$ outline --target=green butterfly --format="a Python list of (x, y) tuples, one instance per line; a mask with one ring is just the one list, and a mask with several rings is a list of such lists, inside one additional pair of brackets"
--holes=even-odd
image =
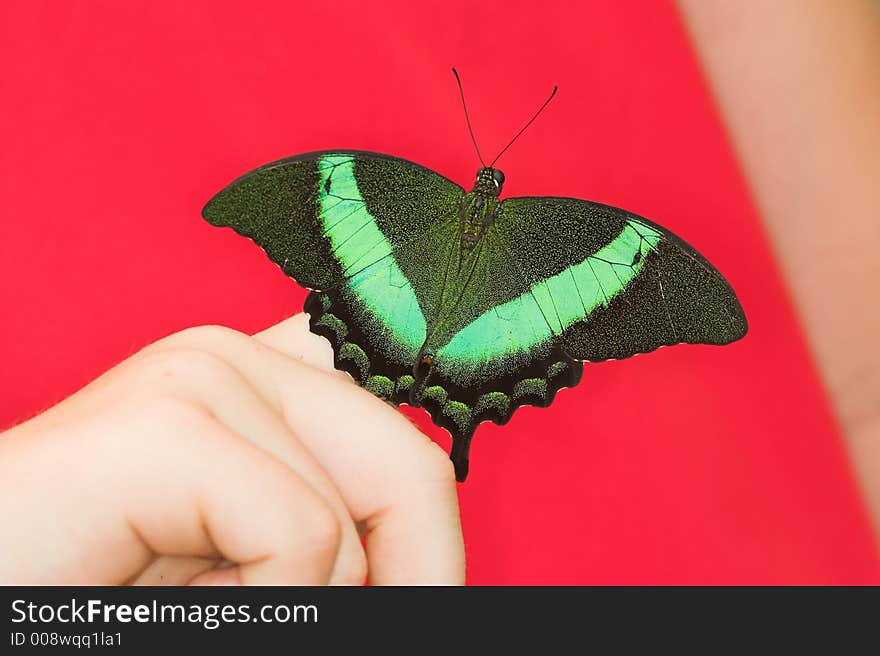
[(299, 155), (262, 166), (231, 183), (207, 203), (202, 216), (214, 226), (227, 226), (255, 241), (284, 272), (311, 291), (305, 303), (312, 331), (332, 342), (336, 364), (372, 393), (392, 403), (424, 407), (453, 437), (451, 456), (459, 482), (467, 477), (470, 440), (481, 421), (505, 424), (519, 405), (549, 406), (558, 390), (579, 383), (583, 362), (623, 358), (677, 343), (727, 344), (746, 335), (747, 321), (733, 290), (717, 270), (688, 244), (657, 224), (618, 208), (577, 199), (549, 197), (500, 198), (505, 175), (491, 165), (480, 168), (471, 192), (420, 164), (387, 155), (353, 150), (330, 150)]

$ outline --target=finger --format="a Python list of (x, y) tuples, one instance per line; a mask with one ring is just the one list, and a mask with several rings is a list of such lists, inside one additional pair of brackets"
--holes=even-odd
[(343, 532), (340, 553), (331, 580), (332, 584), (362, 584), (366, 574), (366, 561), (361, 541), (347, 509), (333, 483), (310, 453), (293, 433), (274, 407), (263, 398), (240, 372), (217, 355), (195, 350), (197, 340), (189, 339), (184, 334), (182, 339), (174, 341), (175, 349), (155, 352), (145, 356), (150, 361), (142, 364), (138, 384), (150, 388), (152, 378), (156, 388), (181, 398), (206, 405), (218, 421), (283, 462), (299, 475), (321, 494), (336, 514)]
[[(328, 583), (336, 562), (342, 531), (334, 512), (319, 494), (290, 468), (233, 432), (208, 414), (187, 408), (178, 410), (176, 420), (185, 432), (164, 436), (148, 435), (148, 427), (141, 427), (141, 437), (119, 445), (132, 464), (125, 470), (126, 488), (124, 512), (134, 535), (156, 555), (220, 557), (236, 563), (242, 584), (321, 585)], [(166, 457), (173, 449), (180, 457)]]
[(309, 331), (309, 314), (299, 313), (254, 335), (259, 341), (283, 353), (289, 357), (314, 367), (331, 373), (345, 379), (350, 379), (346, 373), (334, 368), (333, 350), (329, 341), (322, 337)]
[(367, 553), (371, 582), (381, 584), (431, 583), (455, 584), (464, 582), (464, 556), (454, 476), (447, 455), (392, 408), (349, 381), (302, 363), (321, 362), (323, 345), (317, 349), (303, 319), (295, 317), (271, 328), (271, 342), (291, 357), (280, 357), (277, 349), (256, 345), (263, 335), (253, 339), (231, 330), (209, 328), (199, 338), (201, 346), (225, 359), (248, 379), (262, 397), (270, 400), (334, 482), (353, 518), (368, 526)]
[(287, 382), (283, 396), (287, 399), (287, 420), (297, 427), (298, 435), (334, 480), (354, 517), (365, 523), (367, 530), (366, 546), (370, 581), (374, 584), (460, 584), (464, 582), (464, 555), (455, 479), (451, 463), (446, 453), (417, 430), (405, 417), (360, 388), (353, 388), (334, 377), (317, 372)]

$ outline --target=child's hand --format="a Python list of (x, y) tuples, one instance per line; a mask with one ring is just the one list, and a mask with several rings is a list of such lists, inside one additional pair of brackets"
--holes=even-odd
[[(464, 558), (454, 477), (447, 455), (393, 409), (333, 370), (330, 345), (308, 332), (307, 317), (301, 314), (253, 337), (219, 327), (194, 328), (163, 339), (131, 357), (59, 405), (0, 436), (0, 554), (0, 583), (52, 584), (195, 583), (296, 584), (361, 583), (368, 572), (372, 584), (464, 583)], [(359, 539), (358, 527), (366, 532), (366, 554)]]

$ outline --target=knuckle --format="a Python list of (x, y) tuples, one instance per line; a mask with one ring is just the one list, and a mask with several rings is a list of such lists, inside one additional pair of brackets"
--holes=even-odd
[(184, 434), (194, 434), (214, 419), (212, 413), (204, 407), (187, 399), (169, 395), (148, 395), (139, 403), (143, 416), (155, 421), (158, 417), (164, 422), (178, 428), (177, 432)]
[(419, 459), (422, 464), (422, 474), (437, 482), (454, 485), (455, 481), (455, 476), (454, 467), (448, 455), (440, 446), (433, 442), (425, 443), (424, 452), (421, 454)]
[(224, 360), (215, 354), (193, 348), (184, 347), (153, 351), (142, 355), (138, 362), (138, 368), (141, 375), (150, 378), (162, 378), (196, 376), (217, 377), (226, 375), (235, 370)]
[(340, 572), (339, 583), (345, 585), (362, 585), (366, 579), (368, 574), (368, 563), (367, 558), (362, 549), (357, 548), (353, 554), (348, 558), (344, 569)]
[(332, 557), (338, 553), (342, 538), (342, 527), (339, 520), (333, 512), (321, 502), (310, 512), (307, 524), (300, 528), (300, 539), (306, 548), (321, 557)]
[(116, 432), (108, 432), (108, 452), (116, 448), (123, 448), (126, 462), (135, 462), (144, 457), (153, 463), (151, 467), (159, 467), (165, 463), (178, 460), (190, 452), (187, 445), (202, 448), (213, 443), (216, 438), (216, 419), (208, 408), (190, 400), (169, 394), (157, 393), (148, 393), (132, 396), (114, 408), (115, 417), (123, 416), (127, 426), (126, 439), (120, 440)]
[(209, 324), (187, 328), (162, 339), (152, 345), (159, 348), (173, 348), (183, 345), (189, 346), (212, 342), (220, 340), (237, 339), (246, 335), (236, 330), (224, 326)]

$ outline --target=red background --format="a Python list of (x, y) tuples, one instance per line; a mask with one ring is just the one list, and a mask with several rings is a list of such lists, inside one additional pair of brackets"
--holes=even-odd
[[(0, 428), (42, 410), (156, 338), (188, 326), (214, 322), (253, 332), (299, 311), (305, 294), (250, 242), (200, 220), (202, 204), (232, 178), (267, 161), (306, 151), (338, 147), (375, 150), (410, 158), (469, 186), (477, 166), (449, 66), (456, 65), (463, 77), (476, 133), (488, 157), (497, 152), (557, 83), (561, 90), (549, 109), (499, 164), (507, 173), (506, 195), (573, 195), (622, 206), (664, 224), (700, 249), (732, 282), (750, 319), (751, 333), (726, 349), (683, 345), (626, 361), (587, 366), (580, 387), (562, 394), (550, 409), (523, 408), (506, 428), (484, 424), (473, 445), (470, 479), (460, 490), (470, 583), (879, 583), (880, 573), (869, 529), (837, 432), (759, 222), (674, 7), (670, 2), (581, 2), (538, 9), (534, 3), (335, 2), (309, 8), (294, 3), (20, 2), (0, 8), (2, 125), (0, 129), (0, 308)], [(449, 437), (414, 411), (409, 414), (446, 448)]]

